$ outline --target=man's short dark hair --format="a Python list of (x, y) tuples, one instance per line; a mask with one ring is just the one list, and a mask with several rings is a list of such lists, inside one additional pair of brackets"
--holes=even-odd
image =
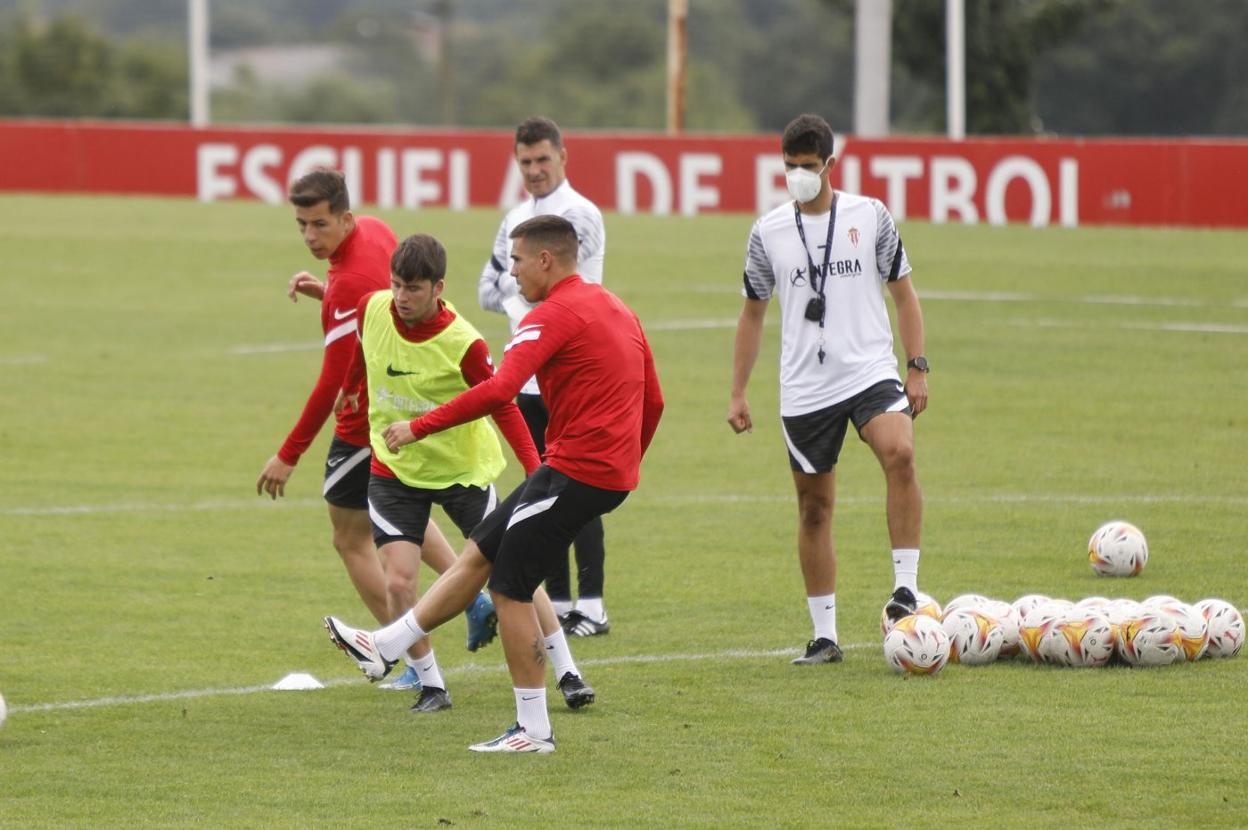
[(515, 134), (515, 146), (522, 145), (531, 146), (539, 143), (544, 140), (549, 140), (552, 147), (559, 149), (563, 147), (560, 129), (554, 121), (545, 117), (537, 116), (526, 119), (517, 126)]
[(527, 220), (515, 227), (509, 235), (511, 239), (523, 239), (533, 247), (550, 251), (559, 261), (574, 263), (577, 261), (578, 240), (574, 226), (567, 220), (562, 217), (554, 215), (541, 215)]
[(793, 156), (815, 153), (821, 159), (826, 159), (833, 154), (834, 134), (829, 124), (820, 116), (812, 114), (803, 114), (792, 120), (786, 127), (782, 136), (781, 147), (783, 154)]
[(312, 207), (323, 201), (328, 202), (331, 213), (338, 215), (350, 210), (350, 201), (344, 175), (339, 171), (329, 168), (317, 168), (291, 183), (289, 194), (289, 200), (294, 206), (306, 208)]
[(435, 237), (425, 234), (416, 234), (408, 237), (399, 244), (391, 258), (390, 269), (393, 275), (404, 282), (424, 280), (436, 283), (444, 279), (447, 267), (447, 255), (444, 247)]

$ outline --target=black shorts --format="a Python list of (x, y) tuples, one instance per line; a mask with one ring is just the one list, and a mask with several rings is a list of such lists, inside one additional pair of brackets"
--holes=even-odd
[(802, 415), (782, 417), (782, 429), (788, 450), (791, 468), (795, 471), (811, 474), (831, 472), (835, 468), (847, 429), (848, 422), (852, 420), (859, 435), (867, 423), (877, 415), (887, 412), (911, 413), (909, 402), (902, 385), (896, 380), (882, 381), (851, 397), (826, 408)]
[(489, 588), (517, 601), (529, 602), (538, 587), (560, 562), (566, 563), (566, 550), (588, 521), (612, 511), (624, 501), (629, 492), (602, 489), (579, 482), (543, 464), (518, 487), (471, 532), (470, 536), (493, 566)]
[(368, 505), (368, 491), (371, 448), (367, 446), (362, 447), (353, 445), (334, 435), (328, 451), (324, 472), (323, 497), (331, 505), (347, 509), (366, 510)]
[(455, 485), (441, 489), (412, 488), (396, 478), (374, 475), (369, 480), (367, 504), (375, 543), (378, 547), (393, 541), (408, 541), (422, 546), (433, 503), (440, 505), (465, 537), (497, 504), (496, 490), (493, 485), (483, 488), (461, 485)]

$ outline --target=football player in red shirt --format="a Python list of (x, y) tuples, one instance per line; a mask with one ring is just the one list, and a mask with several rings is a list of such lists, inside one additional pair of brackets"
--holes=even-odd
[[(315, 258), (330, 262), (324, 283), (305, 270), (296, 274), (288, 281), (287, 296), (295, 303), (300, 294), (320, 301), (324, 348), (321, 370), (300, 417), (276, 454), (266, 462), (257, 482), (257, 492), (281, 497), (294, 468), (331, 414), (357, 345), (355, 334), (357, 308), (362, 296), (390, 287), (390, 258), (398, 242), (393, 232), (381, 219), (352, 213), (345, 179), (338, 170), (319, 168), (292, 182), (289, 195), (304, 243)], [(333, 529), (333, 542), (361, 599), (379, 623), (391, 620), (414, 601), (414, 586), (390, 585), (402, 575), (384, 570), (373, 542), (367, 502), (370, 457), (367, 409), (364, 405), (335, 412), (335, 430), (325, 465), (323, 492)], [(454, 561), (454, 551), (434, 523), (429, 523), (422, 559), (440, 573)], [(484, 601), (470, 609), (470, 651), (492, 639), (491, 610)], [(416, 689), (414, 670), (390, 685), (396, 689)], [(411, 600), (390, 607), (395, 596), (409, 595)], [(362, 380), (355, 391), (364, 400)]]
[(546, 215), (525, 221), (512, 231), (512, 270), (527, 301), (540, 303), (513, 333), (498, 373), (423, 416), (389, 426), (383, 435), (392, 450), (431, 434), (486, 415), (511, 401), (527, 379), (535, 374), (550, 412), (546, 455), (541, 466), (471, 532), (466, 548), (452, 568), (432, 585), (412, 611), (375, 633), (354, 629), (331, 617), (325, 619), (332, 638), (372, 679), (383, 677), (407, 648), (462, 607), (476, 585), (488, 583), (497, 608), (505, 653), (512, 678), (517, 712), (517, 723), (495, 739), (470, 746), (480, 752), (553, 752), (555, 747), (546, 706), (544, 637), (554, 611), (540, 586), (553, 557), (560, 556), (585, 523), (618, 507), (638, 483), (640, 461), (655, 432), (664, 404), (651, 352), (636, 314), (602, 286), (585, 283), (576, 273), (577, 238), (574, 227), (562, 217)]

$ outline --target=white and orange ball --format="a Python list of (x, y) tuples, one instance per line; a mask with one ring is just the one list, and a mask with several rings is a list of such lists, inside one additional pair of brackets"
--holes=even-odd
[[(939, 622), (942, 616), (942, 609), (940, 604), (928, 594), (919, 592), (915, 594), (916, 600), (916, 615), (928, 616)], [(881, 610), (880, 623), (881, 635), (886, 636), (891, 630), (895, 622), (889, 618), (885, 607)]]
[(1171, 615), (1157, 608), (1145, 607), (1142, 613), (1131, 616), (1119, 623), (1116, 642), (1117, 654), (1131, 666), (1162, 666), (1186, 660), (1178, 624)]
[(1245, 638), (1245, 623), (1242, 613), (1233, 605), (1221, 599), (1209, 598), (1197, 602), (1194, 606), (1202, 615), (1207, 622), (1208, 642), (1205, 656), (1222, 658), (1235, 656), (1241, 649)]
[(997, 661), (1004, 639), (1004, 632), (999, 622), (987, 613), (975, 608), (963, 606), (945, 614), (941, 624), (950, 641), (949, 662), (971, 665), (982, 665)]
[(1099, 576), (1130, 577), (1140, 573), (1148, 561), (1148, 545), (1143, 533), (1136, 527), (1128, 522), (1117, 520), (1102, 525), (1090, 537), (1088, 545), (1088, 560), (1091, 567)]
[(987, 614), (995, 619), (1002, 629), (1003, 635), (999, 658), (1008, 659), (1017, 655), (1020, 650), (1019, 632), (1021, 621), (1018, 611), (1012, 604), (999, 600), (988, 599), (976, 609)]
[(957, 596), (947, 602), (942, 609), (942, 619), (951, 612), (959, 608), (966, 607), (977, 607), (988, 601), (988, 597), (974, 593), (966, 593)]
[(950, 656), (950, 640), (940, 622), (931, 616), (919, 614), (905, 616), (897, 621), (884, 639), (884, 654), (886, 661), (895, 672), (902, 674), (934, 675), (944, 667)]
[(1115, 652), (1115, 634), (1108, 618), (1097, 610), (1076, 608), (1069, 611), (1045, 632), (1038, 649), (1048, 662), (1068, 667), (1097, 667), (1107, 665)]
[(1053, 601), (1049, 596), (1040, 594), (1028, 594), (1018, 598), (1012, 604), (1017, 611), (1021, 622), (1032, 609), (1038, 606)]
[(1191, 605), (1176, 600), (1154, 606), (1168, 614), (1174, 619), (1179, 629), (1180, 639), (1187, 660), (1192, 663), (1203, 657), (1207, 649), (1209, 641), (1208, 623), (1202, 612)]
[(1024, 617), (1020, 626), (1020, 653), (1035, 662), (1047, 661), (1047, 657), (1041, 649), (1042, 643), (1049, 630), (1059, 621), (1064, 618), (1067, 608), (1059, 603), (1051, 601), (1033, 607)]

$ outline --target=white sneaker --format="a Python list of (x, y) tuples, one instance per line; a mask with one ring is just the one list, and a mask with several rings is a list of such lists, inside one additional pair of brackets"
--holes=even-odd
[(384, 678), (397, 662), (383, 658), (377, 649), (372, 632), (350, 627), (334, 617), (328, 616), (323, 619), (332, 642), (354, 660), (362, 672), (373, 682)]
[(468, 750), (476, 752), (516, 752), (551, 753), (555, 751), (555, 746), (553, 735), (547, 739), (540, 739), (530, 736), (517, 722), (498, 737), (486, 742), (471, 745)]

